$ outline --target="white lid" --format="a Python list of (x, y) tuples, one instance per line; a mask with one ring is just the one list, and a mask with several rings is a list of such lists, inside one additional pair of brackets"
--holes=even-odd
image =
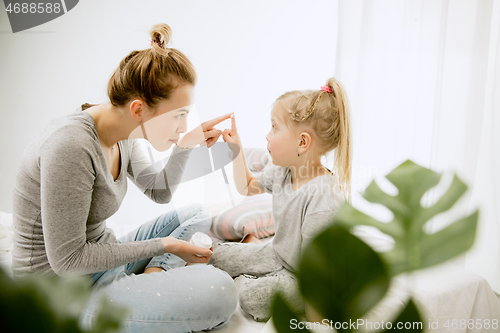
[(196, 232), (192, 237), (190, 241), (191, 244), (202, 247), (208, 249), (212, 246), (212, 239), (207, 235), (201, 232)]

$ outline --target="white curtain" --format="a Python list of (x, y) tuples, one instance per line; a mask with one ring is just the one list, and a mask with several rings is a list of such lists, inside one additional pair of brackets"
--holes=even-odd
[[(353, 110), (354, 167), (353, 190), (360, 192), (374, 177), (378, 180), (407, 159), (439, 172), (452, 171), (469, 185), (469, 190), (450, 213), (435, 218), (428, 230), (435, 231), (451, 220), (480, 209), (480, 218), (477, 237), (473, 249), (456, 261), (466, 268), (485, 277), (496, 292), (500, 292), (500, 161), (500, 0), (339, 0), (338, 21), (338, 43), (335, 75), (346, 87)], [(442, 192), (436, 190), (425, 198), (424, 204), (431, 204)], [(353, 200), (354, 205), (373, 210), (356, 194)], [(381, 186), (391, 193), (392, 187), (381, 180)], [(443, 177), (443, 189), (450, 177)], [(377, 213), (383, 218), (383, 210)]]

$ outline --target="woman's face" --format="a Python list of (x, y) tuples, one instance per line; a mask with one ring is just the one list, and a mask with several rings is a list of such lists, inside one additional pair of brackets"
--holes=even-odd
[(193, 86), (189, 85), (184, 85), (175, 89), (169, 99), (161, 101), (154, 109), (150, 109), (148, 113), (145, 115), (146, 119), (144, 122), (144, 131), (143, 135), (157, 151), (164, 151), (169, 149), (173, 144), (178, 142), (181, 133), (185, 133), (187, 129), (187, 116), (192, 107)]
[(273, 164), (281, 166), (292, 166), (296, 160), (298, 151), (297, 150), (298, 139), (296, 134), (292, 130), (288, 128), (284, 121), (283, 116), (286, 116), (279, 106), (275, 105), (272, 110), (271, 115), (271, 129), (266, 137), (268, 144), (267, 148), (272, 158)]

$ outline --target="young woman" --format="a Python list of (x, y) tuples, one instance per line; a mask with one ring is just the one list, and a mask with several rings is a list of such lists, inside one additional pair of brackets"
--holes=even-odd
[[(186, 262), (206, 263), (212, 254), (211, 250), (192, 245), (187, 242), (196, 231), (208, 232), (211, 219), (204, 206), (191, 206), (167, 213), (147, 223), (120, 239), (116, 239), (112, 231), (106, 228), (106, 220), (117, 211), (126, 193), (128, 177), (151, 199), (159, 203), (168, 203), (182, 176), (183, 169), (192, 148), (200, 144), (212, 145), (219, 138), (220, 132), (213, 127), (231, 115), (226, 115), (206, 122), (196, 129), (180, 137), (186, 130), (186, 118), (189, 113), (196, 76), (192, 63), (179, 51), (168, 46), (172, 30), (165, 24), (158, 24), (151, 29), (151, 48), (132, 52), (123, 59), (109, 81), (108, 88), (109, 103), (92, 106), (85, 105), (75, 113), (53, 121), (26, 150), (20, 163), (13, 195), (13, 206), (15, 231), (12, 269), (15, 276), (31, 274), (86, 274), (94, 284), (94, 290), (81, 319), (82, 326), (91, 326), (99, 303), (99, 294), (104, 293), (114, 302), (128, 306), (131, 311), (124, 324), (124, 332), (189, 332), (196, 330), (210, 329), (227, 321), (236, 307), (236, 291), (232, 279), (224, 272), (211, 266), (201, 265), (186, 266)], [(166, 166), (158, 172), (141, 149), (136, 138), (145, 138), (158, 150), (164, 151), (173, 146), (172, 154)]]

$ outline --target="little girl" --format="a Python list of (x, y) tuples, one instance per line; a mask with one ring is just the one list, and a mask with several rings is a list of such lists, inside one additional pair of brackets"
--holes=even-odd
[[(227, 272), (233, 277), (241, 275), (238, 279), (244, 279), (239, 284), (239, 298), (241, 307), (258, 321), (266, 320), (271, 316), (270, 309), (274, 293), (279, 291), (296, 311), (304, 313), (304, 305), (299, 292), (297, 281), (293, 273), (297, 270), (301, 252), (312, 238), (332, 221), (333, 215), (343, 198), (349, 201), (351, 167), (350, 116), (346, 94), (338, 81), (331, 77), (325, 86), (318, 90), (292, 91), (284, 94), (277, 99), (272, 108), (271, 115), (271, 129), (266, 138), (273, 165), (257, 176), (252, 175), (246, 164), (240, 140), (237, 132), (235, 119), (233, 114), (231, 129), (223, 132), (224, 141), (238, 145), (241, 152), (233, 163), (235, 184), (240, 194), (249, 196), (267, 192), (273, 194), (273, 214), (275, 219), (276, 231), (273, 241), (265, 244), (222, 243), (214, 246), (214, 254), (208, 263)], [(335, 149), (335, 159), (333, 172), (321, 164), (321, 157)]]

